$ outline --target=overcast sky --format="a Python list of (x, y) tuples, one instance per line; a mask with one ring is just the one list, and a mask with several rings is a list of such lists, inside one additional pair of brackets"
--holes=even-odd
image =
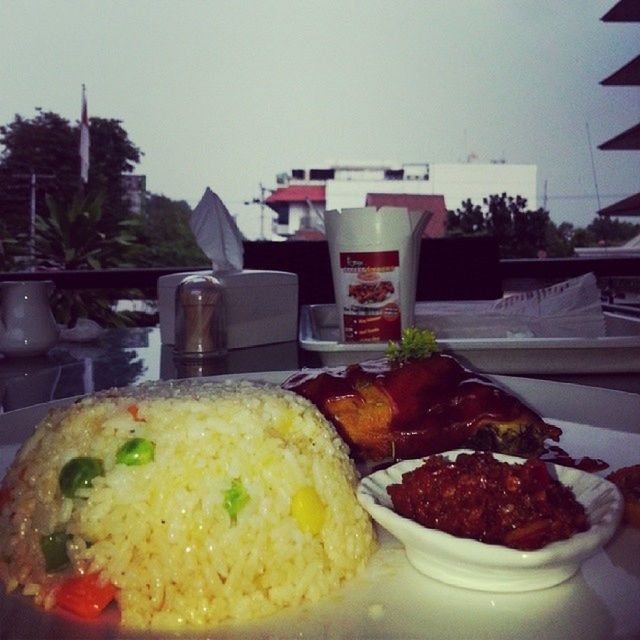
[[(583, 227), (592, 220), (599, 205), (604, 206), (640, 190), (640, 152), (599, 151), (596, 146), (637, 123), (640, 117), (640, 88), (604, 87), (598, 83), (639, 54), (640, 25), (603, 23), (600, 19), (616, 0), (295, 0), (205, 1), (176, 0), (86, 1), (0, 0), (0, 124), (12, 121), (16, 113), (32, 118), (38, 106), (74, 121), (79, 118), (82, 82), (87, 86), (89, 115), (120, 119), (130, 138), (145, 154), (138, 172), (146, 174), (148, 190), (195, 205), (207, 185), (217, 192), (234, 214), (255, 219), (257, 210), (242, 203), (259, 195), (259, 182), (273, 187), (278, 173), (337, 160), (459, 162), (474, 152), (482, 162), (496, 159), (538, 165), (538, 205), (542, 205), (546, 182), (547, 206), (555, 223), (566, 220)], [(588, 131), (594, 156), (595, 178), (591, 161)]]

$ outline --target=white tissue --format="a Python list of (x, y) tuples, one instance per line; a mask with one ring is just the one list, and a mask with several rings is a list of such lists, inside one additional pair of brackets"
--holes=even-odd
[(190, 216), (190, 227), (199, 246), (206, 255), (211, 259), (213, 271), (216, 273), (243, 270), (243, 249), (242, 236), (235, 221), (217, 194), (207, 187), (202, 198)]
[(596, 338), (606, 336), (605, 321), (596, 278), (593, 273), (588, 273), (544, 288), (509, 295), (497, 300), (471, 301), (417, 302), (416, 307), (416, 326), (433, 330), (439, 338), (508, 338), (512, 339), (573, 337), (582, 338)]

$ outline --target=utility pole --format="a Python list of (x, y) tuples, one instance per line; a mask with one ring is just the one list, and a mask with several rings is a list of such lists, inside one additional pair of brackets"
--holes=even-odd
[(592, 171), (595, 191), (598, 210), (598, 212), (601, 208), (600, 195), (598, 186), (596, 170), (590, 133), (589, 124), (590, 123), (586, 122), (586, 131), (591, 161)]
[(36, 206), (37, 184), (38, 179), (51, 179), (57, 177), (53, 174), (37, 174), (35, 170), (31, 169), (29, 174), (14, 174), (14, 177), (23, 178), (29, 178), (30, 184), (29, 213), (29, 257), (31, 262), (30, 269), (34, 270), (35, 248), (35, 236)]
[(33, 169), (31, 170), (30, 189), (30, 213), (29, 236), (29, 255), (32, 266), (35, 258), (35, 230), (36, 208), (36, 193), (37, 175)]
[(265, 235), (264, 223), (265, 221), (265, 211), (264, 207), (265, 207), (264, 203), (266, 190), (261, 181), (259, 184), (260, 192), (260, 210), (261, 232), (261, 239), (264, 240), (266, 236)]
[(259, 184), (260, 198), (255, 197), (250, 200), (244, 202), (245, 205), (254, 204), (260, 204), (260, 240), (266, 240), (265, 229), (265, 196), (267, 192), (271, 192), (273, 190), (266, 187), (265, 188), (261, 181)]

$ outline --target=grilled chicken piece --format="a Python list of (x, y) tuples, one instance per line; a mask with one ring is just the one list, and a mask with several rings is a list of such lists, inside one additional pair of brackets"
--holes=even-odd
[(398, 362), (381, 359), (343, 367), (299, 372), (287, 379), (282, 386), (310, 399), (334, 425), (348, 444), (355, 459), (372, 461), (390, 458), (413, 458), (462, 447), (530, 457), (542, 453), (545, 439), (558, 440), (562, 430), (545, 422), (517, 398), (482, 376), (462, 366), (453, 356), (438, 353), (426, 358)]

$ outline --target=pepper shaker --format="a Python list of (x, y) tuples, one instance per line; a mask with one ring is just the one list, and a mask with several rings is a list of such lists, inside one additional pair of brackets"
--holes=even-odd
[(175, 333), (174, 354), (175, 358), (194, 359), (203, 359), (224, 356), (227, 352), (226, 311), (224, 288), (218, 279), (210, 275), (194, 275), (184, 278), (176, 289), (175, 306)]

